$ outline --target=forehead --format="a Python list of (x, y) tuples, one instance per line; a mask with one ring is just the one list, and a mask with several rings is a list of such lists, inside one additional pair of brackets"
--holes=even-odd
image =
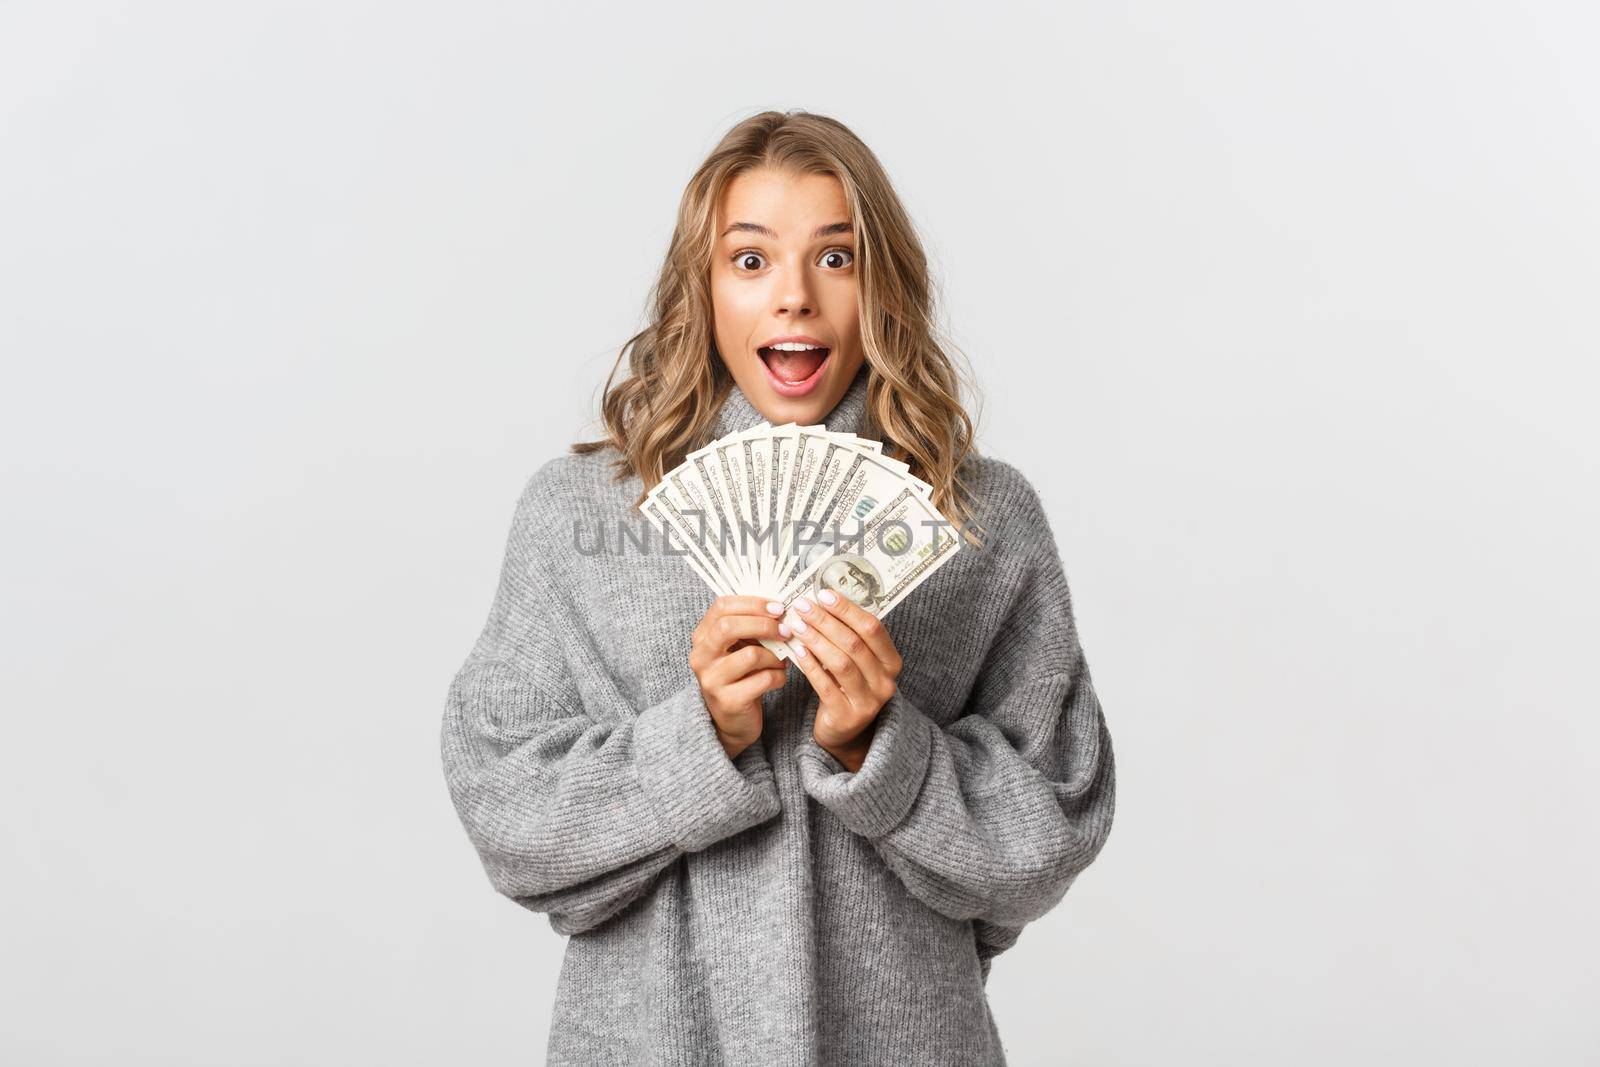
[[(718, 208), (716, 224), (719, 236), (732, 222), (750, 222), (765, 225), (777, 231), (780, 241), (805, 240), (818, 225), (851, 220), (842, 184), (835, 176), (823, 174), (794, 174), (763, 166), (735, 176), (725, 189)], [(729, 239), (741, 237), (737, 230)]]

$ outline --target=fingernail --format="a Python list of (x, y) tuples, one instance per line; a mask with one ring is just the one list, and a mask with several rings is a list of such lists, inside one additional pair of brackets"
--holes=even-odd
[(818, 593), (818, 598), (823, 604), (831, 606), (836, 602), (837, 598), (836, 594), (830, 590), (824, 589)]
[(793, 625), (796, 633), (803, 634), (807, 632), (808, 627), (804, 620), (796, 618)]
[(780, 623), (778, 629), (781, 636), (787, 638), (791, 636), (793, 631), (791, 629), (786, 623)]
[(793, 646), (793, 652), (797, 659), (803, 659), (808, 655), (808, 651), (804, 645), (797, 644)]
[(775, 616), (781, 616), (784, 612), (784, 608), (782, 604), (777, 602), (768, 602), (765, 609)]
[(810, 601), (803, 597), (795, 600), (794, 605), (799, 612), (808, 612), (813, 606)]

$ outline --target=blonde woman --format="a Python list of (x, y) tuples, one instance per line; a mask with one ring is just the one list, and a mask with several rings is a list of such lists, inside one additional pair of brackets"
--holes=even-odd
[[(1114, 751), (1076, 630), (1065, 572), (1038, 494), (1015, 466), (977, 453), (957, 374), (936, 332), (925, 253), (878, 159), (845, 126), (825, 116), (794, 111), (759, 113), (732, 128), (689, 181), (654, 293), (651, 323), (624, 346), (603, 396), (604, 435), (540, 466), (520, 495), (489, 620), (450, 688), (440, 736), (449, 794), (494, 888), (568, 936), (547, 1047), (549, 1064), (1001, 1064), (1006, 1060), (985, 993), (992, 960), (1061, 898), (1106, 842), (1114, 810)], [(966, 537), (966, 546), (884, 619), (829, 590), (803, 601), (793, 629), (758, 597), (712, 596), (679, 554), (595, 550), (689, 451), (760, 421), (825, 425), (874, 439), (933, 487), (935, 505)], [(795, 640), (792, 667), (759, 643), (764, 638)], [(784, 337), (816, 346), (811, 352), (774, 351)]]

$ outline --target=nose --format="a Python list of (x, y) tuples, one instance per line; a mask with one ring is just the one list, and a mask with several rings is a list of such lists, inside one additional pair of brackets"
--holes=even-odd
[(806, 270), (800, 268), (784, 272), (778, 286), (775, 312), (780, 315), (788, 314), (797, 317), (806, 317), (815, 313), (815, 303), (810, 284), (811, 280)]

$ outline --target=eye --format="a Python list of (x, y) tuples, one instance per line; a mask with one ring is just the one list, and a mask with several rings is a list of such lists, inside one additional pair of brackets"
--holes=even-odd
[[(824, 263), (831, 269), (838, 270), (853, 264), (854, 254), (851, 249), (841, 246), (836, 246), (824, 251), (819, 261)], [(748, 249), (735, 252), (731, 258), (736, 272), (745, 273), (755, 273), (760, 267), (748, 267), (748, 261), (752, 259), (764, 262), (764, 257), (758, 252)], [(828, 263), (829, 259), (841, 257), (845, 257), (845, 262), (841, 263), (836, 262)]]

